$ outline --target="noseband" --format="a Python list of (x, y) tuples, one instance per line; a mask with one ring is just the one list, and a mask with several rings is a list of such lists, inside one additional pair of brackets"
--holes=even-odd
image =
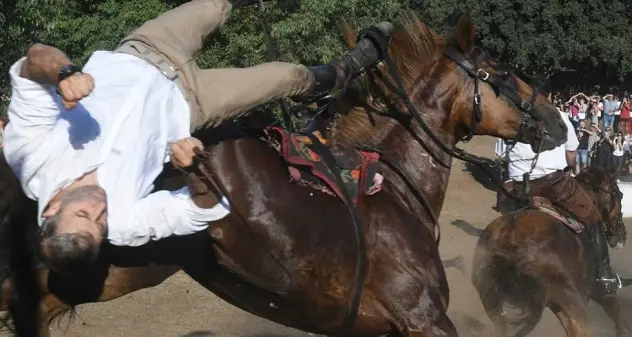
[(472, 122), (467, 135), (461, 140), (466, 142), (472, 139), (475, 133), (477, 125), (482, 121), (482, 115), (481, 96), (479, 90), (479, 80), (489, 84), (496, 92), (502, 94), (511, 101), (523, 112), (517, 137), (519, 138), (522, 133), (526, 132), (529, 127), (526, 116), (536, 119), (532, 112), (538, 93), (534, 86), (531, 86), (532, 92), (530, 101), (523, 100), (519, 93), (509, 82), (509, 72), (504, 73), (503, 76), (494, 75), (484, 69), (480, 66), (487, 58), (487, 54), (481, 49), (476, 47), (473, 53), (476, 57), (470, 58), (456, 48), (452, 47), (448, 47), (444, 54), (451, 59), (463, 69), (474, 79), (474, 88)]

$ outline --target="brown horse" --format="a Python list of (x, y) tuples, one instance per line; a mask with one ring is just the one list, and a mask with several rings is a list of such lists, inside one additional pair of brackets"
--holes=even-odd
[[(512, 336), (518, 337), (525, 336), (537, 325), (545, 308), (550, 308), (559, 320), (569, 337), (588, 336), (588, 316), (586, 306), (589, 299), (595, 300), (616, 323), (617, 336), (632, 336), (632, 330), (621, 312), (616, 295), (604, 296), (595, 291), (596, 273), (596, 260), (591, 241), (585, 232), (575, 233), (551, 215), (535, 209), (524, 209), (500, 217), (489, 224), (480, 236), (474, 259), (472, 281), (479, 294), (485, 309), (494, 324), (499, 337)], [(621, 193), (611, 172), (592, 166), (576, 177), (602, 208), (606, 236), (611, 247), (621, 247), (625, 243), (626, 233), (621, 214)]]
[[(285, 325), (314, 333), (354, 335), (456, 336), (456, 330), (446, 314), (449, 300), (447, 282), (438, 252), (434, 232), (447, 186), (451, 158), (416, 125), (389, 117), (387, 111), (404, 106), (398, 96), (384, 94), (382, 101), (351, 89), (336, 108), (349, 115), (340, 118), (332, 128), (333, 143), (380, 149), (382, 156), (378, 169), (386, 179), (381, 193), (363, 199), (357, 207), (367, 247), (364, 273), (356, 274), (356, 263), (362, 253), (354, 243), (356, 234), (348, 210), (341, 201), (305, 187), (288, 183), (287, 169), (274, 149), (257, 138), (219, 134), (221, 130), (209, 131), (224, 140), (206, 149), (209, 155), (207, 164), (231, 201), (231, 214), (224, 220), (211, 224), (207, 233), (165, 239), (135, 248), (105, 246), (101, 258), (90, 273), (65, 278), (41, 268), (38, 273), (42, 301), (39, 325), (41, 335), (45, 335), (52, 318), (75, 304), (109, 300), (139, 289), (157, 284), (180, 269), (225, 300), (247, 311)], [(451, 148), (475, 126), (476, 133), (529, 142), (536, 148), (549, 149), (566, 141), (566, 129), (556, 109), (549, 101), (476, 48), (474, 27), (468, 15), (462, 17), (457, 28), (456, 43), (453, 47), (412, 16), (396, 27), (389, 51), (414, 106), (423, 111), (423, 118), (442, 144)], [(17, 282), (4, 282), (5, 304), (13, 306), (14, 320), (22, 320), (20, 303), (28, 299), (27, 286), (16, 287)], [(339, 328), (349, 315), (349, 293), (359, 277), (363, 282), (357, 319), (343, 332)], [(182, 177), (167, 170), (156, 184), (160, 187), (182, 184)], [(16, 224), (16, 215), (10, 212), (3, 226), (35, 228), (34, 222)], [(18, 198), (7, 199), (8, 193), (3, 193), (2, 199), (28, 209)], [(212, 204), (217, 196), (208, 193), (202, 199)], [(369, 118), (368, 111), (380, 113)], [(12, 240), (0, 234), (0, 240)]]

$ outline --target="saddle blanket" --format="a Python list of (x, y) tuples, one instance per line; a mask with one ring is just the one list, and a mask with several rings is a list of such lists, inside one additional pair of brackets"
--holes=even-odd
[(532, 198), (532, 207), (550, 215), (561, 222), (567, 227), (573, 231), (578, 234), (582, 232), (585, 228), (583, 224), (576, 220), (572, 217), (563, 214), (547, 200), (542, 198)]
[[(327, 165), (314, 150), (312, 142), (309, 137), (298, 133), (291, 133), (279, 127), (266, 128), (267, 140), (279, 153), (287, 164), (290, 177), (290, 183), (295, 183), (313, 188), (324, 193), (337, 197), (347, 203), (341, 188), (336, 182), (336, 178)], [(338, 146), (329, 148), (340, 171), (342, 179), (353, 200), (355, 207), (363, 195), (372, 195), (380, 191), (383, 178), (375, 169), (380, 156), (376, 153), (357, 150)], [(315, 132), (314, 135), (325, 144), (319, 133)]]

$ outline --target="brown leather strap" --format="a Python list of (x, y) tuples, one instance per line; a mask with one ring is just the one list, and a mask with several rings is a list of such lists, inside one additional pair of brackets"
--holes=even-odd
[(178, 71), (171, 63), (167, 58), (149, 48), (143, 43), (139, 41), (127, 41), (118, 47), (114, 52), (126, 53), (135, 56), (144, 60), (155, 67), (162, 72), (164, 76), (171, 80), (175, 80), (178, 76)]
[[(187, 168), (175, 167), (185, 174), (192, 198), (194, 202), (198, 207), (205, 208), (210, 208), (216, 205), (224, 194), (222, 190), (207, 166), (209, 158), (208, 152), (196, 148), (194, 151), (196, 155), (193, 165)], [(213, 193), (216, 199), (214, 200), (209, 199), (209, 190)]]

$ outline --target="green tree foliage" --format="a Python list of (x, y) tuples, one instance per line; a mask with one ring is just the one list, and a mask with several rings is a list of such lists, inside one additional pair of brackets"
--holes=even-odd
[[(617, 0), (387, 0), (279, 0), (266, 3), (265, 12), (256, 7), (235, 10), (228, 21), (207, 44), (197, 60), (204, 67), (247, 66), (266, 61), (266, 45), (261, 24), (263, 15), (268, 20), (277, 43), (281, 60), (311, 64), (327, 62), (344, 52), (337, 24), (341, 17), (356, 28), (395, 18), (405, 9), (414, 9), (433, 28), (443, 33), (451, 33), (459, 13), (470, 11), (478, 28), (478, 38), (484, 48), (522, 73), (541, 78), (549, 78), (561, 73), (571, 72), (587, 81), (616, 82), (632, 71), (632, 17), (624, 13), (632, 13), (632, 1)], [(0, 97), (7, 97), (9, 90), (7, 68), (20, 57), (32, 42), (41, 42), (57, 46), (79, 63), (84, 62), (94, 50), (115, 48), (119, 40), (144, 22), (183, 2), (174, 0), (2, 0), (0, 4), (0, 68), (4, 74), (0, 78)]]
[[(345, 17), (352, 24), (361, 26), (385, 19), (392, 19), (401, 8), (398, 0), (373, 1), (369, 0), (301, 0), (300, 5), (287, 0), (282, 3), (268, 2), (264, 14), (257, 6), (235, 10), (227, 22), (208, 43), (198, 57), (198, 62), (203, 67), (250, 66), (265, 61), (266, 47), (261, 24), (263, 14), (271, 26), (273, 34), (277, 40), (282, 61), (316, 63), (329, 61), (343, 52), (343, 46), (340, 40), (336, 22), (341, 17)], [(6, 95), (9, 89), (9, 80), (5, 73), (8, 67), (20, 57), (34, 41), (53, 45), (63, 50), (76, 62), (82, 63), (96, 50), (110, 50), (116, 47), (118, 41), (144, 22), (186, 1), (142, 0), (16, 0), (1, 2), (0, 29), (0, 46), (4, 51), (0, 63), (3, 74), (0, 80), (0, 90)]]
[(632, 72), (632, 18), (629, 14), (632, 9), (632, 1), (622, 0), (599, 0), (583, 1), (549, 0), (421, 0), (416, 4), (425, 8), (425, 17), (432, 26), (439, 27), (456, 12), (470, 11), (479, 30), (479, 37), (482, 45), (501, 59), (523, 73), (546, 79), (563, 72), (574, 72), (575, 81), (587, 81), (616, 83)]

